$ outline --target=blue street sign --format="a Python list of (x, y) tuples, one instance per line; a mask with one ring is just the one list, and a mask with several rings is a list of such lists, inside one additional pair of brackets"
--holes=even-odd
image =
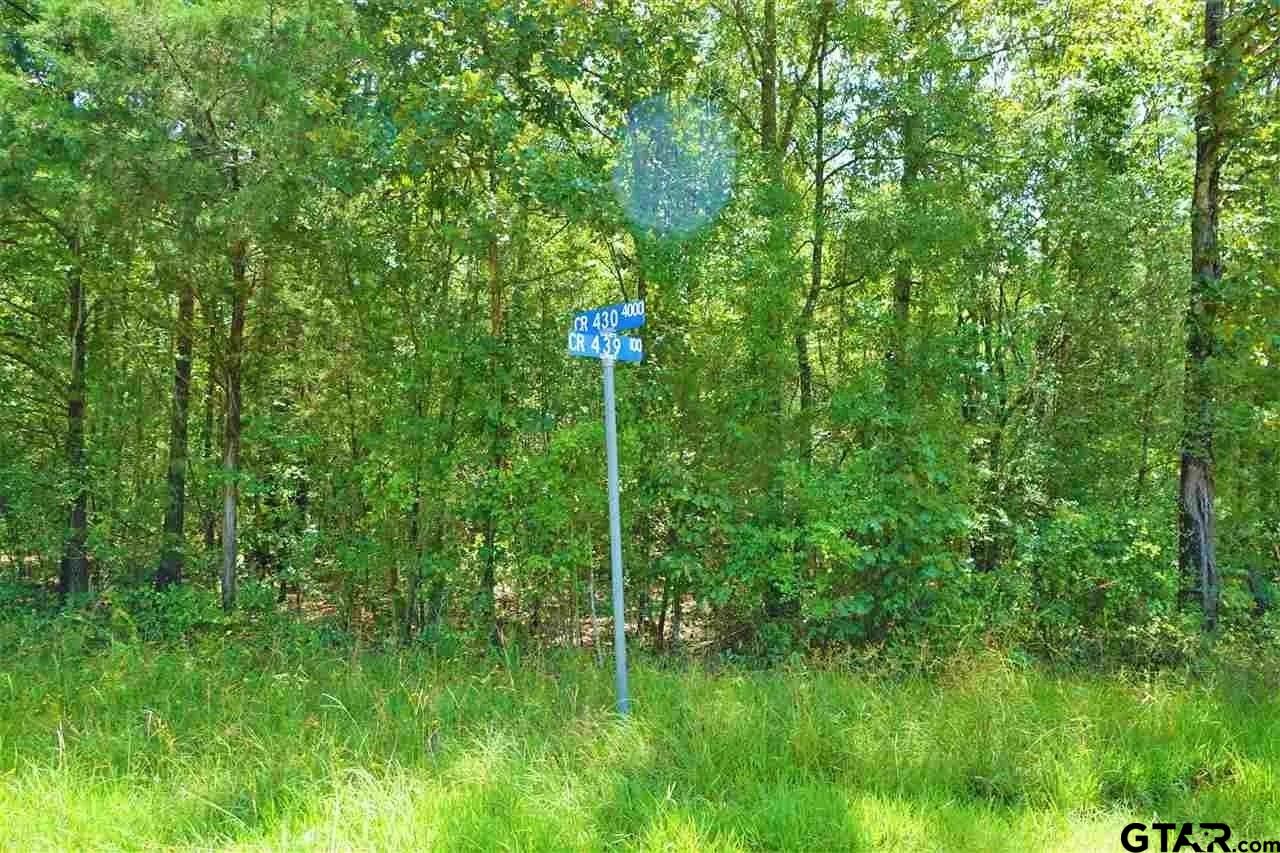
[(643, 348), (641, 339), (636, 337), (626, 337), (609, 334), (594, 334), (572, 331), (568, 335), (568, 353), (573, 356), (596, 358), (611, 356), (617, 361), (640, 362), (643, 356)]
[(634, 329), (644, 326), (645, 320), (645, 308), (643, 299), (604, 306), (576, 313), (571, 328), (573, 332), (597, 334)]

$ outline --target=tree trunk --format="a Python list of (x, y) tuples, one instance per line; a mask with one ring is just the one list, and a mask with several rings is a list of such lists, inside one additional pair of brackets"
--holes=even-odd
[[(480, 601), (480, 616), (493, 644), (501, 646), (501, 634), (498, 627), (496, 609), (496, 518), (499, 493), (499, 475), (505, 463), (503, 424), (503, 411), (505, 404), (503, 360), (500, 356), (503, 331), (503, 307), (496, 220), (486, 248), (489, 297), (491, 346), (490, 359), (491, 387), (495, 388), (496, 406), (490, 417), (491, 441), (490, 449), (492, 482), (485, 520)], [(489, 165), (490, 191), (496, 198), (497, 188), (497, 175), (491, 151)]]
[(668, 606), (670, 602), (671, 581), (669, 577), (664, 578), (662, 597), (654, 633), (654, 648), (660, 651), (665, 648), (666, 641), (665, 632)]
[(171, 409), (168, 474), (167, 479), (168, 490), (159, 567), (155, 580), (156, 586), (162, 588), (181, 581), (183, 565), (183, 534), (184, 528), (186, 477), (188, 454), (188, 423), (191, 364), (193, 347), (192, 332), (194, 309), (194, 292), (190, 282), (184, 277), (180, 285), (177, 322), (175, 330), (176, 346), (173, 395)]
[[(897, 239), (898, 246), (893, 282), (893, 314), (890, 341), (886, 362), (888, 373), (888, 387), (899, 403), (909, 365), (909, 333), (913, 291), (913, 253), (910, 246), (912, 227), (908, 219), (914, 200), (914, 189), (919, 177), (923, 159), (919, 144), (919, 118), (909, 109), (902, 117), (900, 125), (903, 159), (903, 169), (900, 182), (904, 220), (899, 228)], [(908, 88), (913, 92), (915, 88), (913, 79)]]
[[(756, 323), (757, 370), (762, 384), (761, 406), (764, 424), (760, 438), (768, 453), (763, 457), (766, 502), (765, 516), (769, 521), (780, 522), (783, 518), (785, 497), (781, 472), (786, 450), (782, 432), (785, 368), (783, 351), (776, 346), (776, 332), (784, 327), (788, 286), (786, 270), (778, 268), (782, 258), (789, 257), (791, 238), (785, 214), (785, 191), (782, 144), (779, 133), (778, 50), (776, 0), (765, 0), (762, 32), (759, 46), (760, 120), (760, 143), (768, 177), (768, 242), (769, 268), (761, 297), (757, 297), (758, 319)], [(794, 611), (793, 602), (787, 602), (777, 578), (766, 576), (761, 607), (766, 618), (780, 618)]]
[[(419, 596), (423, 558), (423, 546), (421, 532), (422, 490), (422, 444), (420, 438), (415, 441), (414, 479), (413, 484), (413, 500), (409, 510), (408, 543), (413, 562), (410, 573), (401, 622), (401, 642), (405, 644), (412, 640), (415, 632), (420, 627)], [(423, 413), (422, 391), (415, 388), (414, 413), (418, 425), (422, 425)], [(415, 342), (415, 364), (418, 364), (418, 350)]]
[(226, 354), (225, 383), (226, 399), (224, 445), (224, 499), (223, 558), (221, 574), (221, 601), (223, 609), (229, 611), (234, 608), (236, 595), (237, 529), (237, 514), (241, 419), (241, 365), (247, 292), (247, 259), (244, 242), (237, 242), (231, 251), (233, 282), (231, 323)]
[(588, 570), (588, 577), (589, 611), (591, 627), (591, 640), (597, 666), (603, 665), (603, 650), (599, 638), (596, 602), (596, 592), (594, 574), (594, 558)]
[(78, 235), (68, 239), (68, 249), (72, 257), (71, 269), (67, 272), (69, 314), (68, 333), (71, 355), (67, 402), (66, 458), (72, 485), (69, 513), (69, 524), (60, 568), (59, 593), (63, 601), (89, 592), (89, 576), (86, 546), (87, 534), (87, 469), (85, 453), (86, 365), (86, 340), (87, 306), (80, 263), (80, 243)]
[(671, 654), (678, 654), (681, 650), (681, 646), (683, 626), (683, 588), (678, 581), (674, 589), (672, 604), (672, 611), (671, 634), (669, 647)]
[[(438, 570), (432, 574), (428, 590), (427, 599), (422, 627), (425, 631), (430, 626), (431, 631), (438, 636), (442, 627), (447, 599), (447, 589), (444, 576)], [(433, 529), (429, 545), (431, 553), (438, 554), (443, 547), (444, 537), (444, 527), (443, 522), (437, 521)]]
[[(412, 640), (417, 627), (419, 601), (418, 601), (423, 553), (420, 533), (421, 499), (421, 476), (419, 471), (415, 471), (413, 499), (409, 512), (409, 546), (414, 562), (409, 576), (403, 611), (400, 615), (401, 643), (406, 644)], [(419, 399), (416, 408), (420, 421), (421, 417), (421, 403)]]
[(1153, 414), (1152, 410), (1154, 394), (1149, 392), (1145, 396), (1144, 406), (1139, 425), (1140, 433), (1140, 440), (1139, 463), (1137, 473), (1134, 496), (1134, 505), (1140, 505), (1145, 495), (1149, 471), (1150, 441), (1152, 429), (1151, 421)]
[(776, 0), (765, 0), (762, 38), (760, 48), (761, 122), (761, 147), (766, 157), (779, 158), (778, 141), (777, 41)]
[[(216, 384), (216, 359), (218, 323), (210, 307), (208, 321), (208, 370), (206, 380), (204, 407), (204, 426), (202, 456), (212, 471), (215, 461), (213, 456), (214, 416), (214, 396)], [(211, 552), (215, 548), (217, 519), (216, 512), (216, 491), (206, 496), (208, 502), (203, 520), (203, 536), (205, 552)]]
[(825, 130), (824, 71), (827, 35), (826, 17), (822, 22), (817, 67), (816, 90), (814, 103), (815, 129), (814, 179), (815, 183), (812, 230), (812, 244), (810, 284), (804, 305), (795, 342), (800, 395), (801, 459), (806, 468), (812, 464), (812, 418), (813, 396), (812, 366), (809, 351), (809, 332), (823, 280), (823, 253), (825, 237)]
[(1226, 89), (1220, 56), (1224, 10), (1224, 0), (1205, 0), (1204, 55), (1196, 119), (1196, 164), (1191, 228), (1192, 246), (1192, 273), (1186, 317), (1187, 332), (1183, 423), (1179, 499), (1179, 558), (1184, 598), (1200, 607), (1206, 629), (1215, 628), (1222, 583), (1216, 561), (1213, 462), (1213, 383), (1209, 366), (1215, 347), (1215, 323), (1222, 271), (1218, 243), (1218, 218), (1220, 203), (1220, 170), (1223, 141), (1222, 123)]

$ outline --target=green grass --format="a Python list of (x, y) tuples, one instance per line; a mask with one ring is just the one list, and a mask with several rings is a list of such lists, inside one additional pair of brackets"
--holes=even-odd
[(1054, 676), (991, 656), (958, 660), (933, 677), (890, 677), (831, 670), (711, 671), (638, 663), (632, 674), (636, 713), (624, 722), (611, 714), (611, 674), (578, 657), (524, 659), (520, 664), (447, 662), (424, 655), (366, 654), (203, 644), (194, 649), (117, 644), (90, 651), (53, 639), (30, 644), (0, 665), (0, 849), (467, 850), (1119, 850), (1119, 828), (1131, 820), (1228, 821), (1239, 838), (1280, 837), (1280, 696), (1258, 685), (1195, 682), (1183, 677)]

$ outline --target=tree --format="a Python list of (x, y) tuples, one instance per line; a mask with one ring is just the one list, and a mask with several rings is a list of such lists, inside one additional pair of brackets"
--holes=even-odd
[(56, 245), (65, 283), (65, 326), (66, 360), (64, 465), (67, 484), (66, 526), (58, 579), (58, 591), (64, 601), (89, 592), (89, 556), (87, 548), (90, 486), (86, 453), (87, 339), (91, 308), (86, 279), (86, 260), (91, 250), (100, 185), (95, 186), (111, 156), (106, 146), (91, 152), (84, 142), (111, 118), (112, 111), (101, 106), (102, 93), (88, 88), (93, 58), (102, 48), (94, 38), (102, 33), (90, 26), (81, 28), (73, 16), (52, 15), (46, 20), (23, 8), (18, 35), (12, 35), (0, 93), (13, 112), (4, 125), (4, 146), (9, 152), (0, 186), (15, 212), (9, 224), (43, 231)]
[(1191, 223), (1191, 275), (1186, 312), (1186, 357), (1179, 487), (1179, 560), (1185, 596), (1197, 605), (1209, 630), (1218, 624), (1222, 582), (1216, 549), (1215, 472), (1215, 426), (1225, 355), (1219, 329), (1221, 315), (1231, 308), (1225, 287), (1220, 234), (1220, 218), (1223, 205), (1223, 168), (1230, 152), (1243, 144), (1250, 130), (1248, 116), (1238, 114), (1241, 92), (1276, 74), (1275, 39), (1280, 17), (1272, 3), (1242, 3), (1232, 14), (1224, 0), (1205, 0), (1203, 15), (1203, 51), (1195, 117), (1196, 151)]
[(1204, 6), (1204, 59), (1196, 112), (1196, 170), (1192, 206), (1192, 272), (1187, 311), (1187, 347), (1183, 445), (1181, 454), (1179, 500), (1180, 564), (1188, 593), (1196, 597), (1208, 629), (1216, 626), (1221, 585), (1215, 550), (1215, 529), (1213, 463), (1213, 384), (1209, 369), (1214, 347), (1215, 325), (1222, 274), (1219, 249), (1218, 224), (1221, 199), (1220, 176), (1227, 92), (1226, 61), (1222, 55), (1225, 0), (1206, 0)]

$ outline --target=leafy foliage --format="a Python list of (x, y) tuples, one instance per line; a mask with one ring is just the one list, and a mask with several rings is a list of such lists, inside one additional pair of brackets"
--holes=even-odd
[[(1174, 508), (1184, 427), (1189, 243), (1201, 10), (1188, 4), (910, 2), (610, 3), (582, 2), (307, 3), (60, 0), (0, 5), (0, 572), (20, 585), (51, 583), (83, 533), (91, 592), (140, 637), (177, 637), (222, 624), (205, 601), (211, 585), (241, 577), (240, 606), (324, 621), (365, 638), (578, 646), (599, 636), (607, 583), (598, 380), (591, 365), (566, 358), (562, 338), (572, 310), (628, 297), (646, 300), (645, 364), (619, 374), (628, 620), (635, 638), (652, 647), (767, 656), (896, 642), (953, 645), (993, 631), (1053, 657), (1176, 659), (1184, 645)], [(1232, 155), (1223, 162), (1222, 279), (1213, 295), (1214, 470), (1225, 623), (1252, 632), (1280, 577), (1280, 389), (1275, 4), (1239, 3), (1228, 20)], [(151, 593), (160, 554), (178, 553), (188, 587)], [(637, 216), (635, 188), (659, 217)], [(640, 128), (669, 119), (671, 135)]]

